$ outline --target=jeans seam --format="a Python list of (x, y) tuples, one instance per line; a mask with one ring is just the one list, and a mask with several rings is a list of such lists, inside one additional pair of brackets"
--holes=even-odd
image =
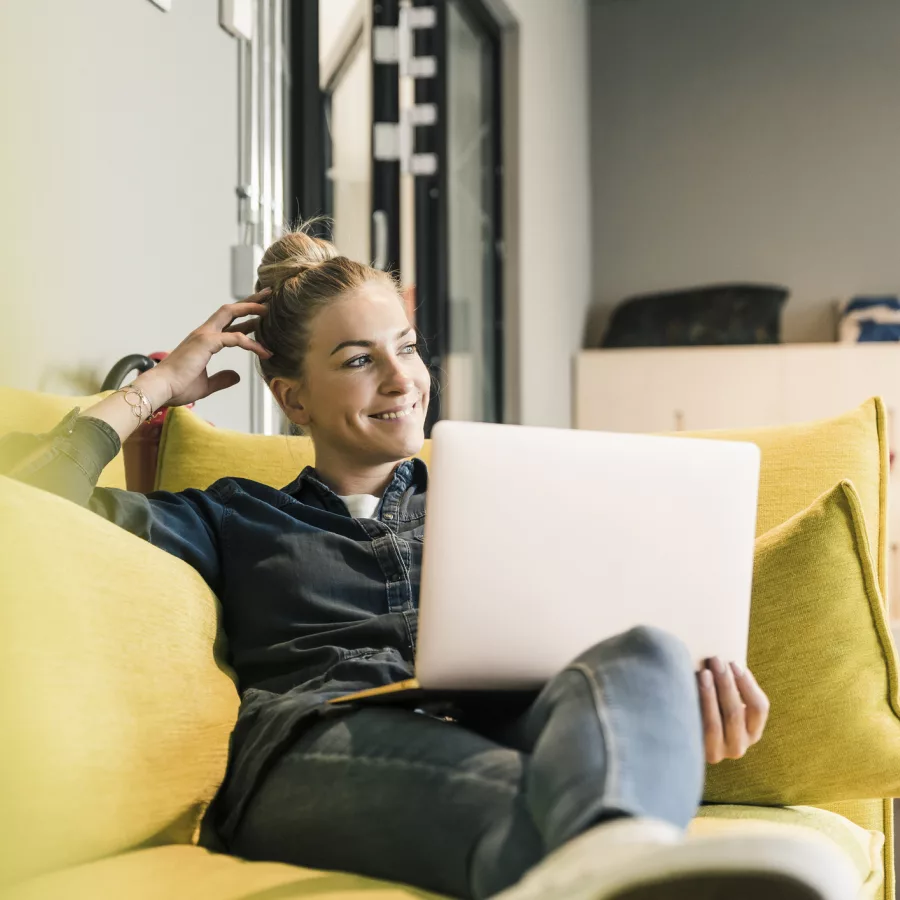
[(518, 787), (499, 780), (485, 777), (476, 773), (462, 772), (450, 766), (441, 766), (423, 762), (360, 756), (349, 754), (315, 752), (302, 754), (301, 759), (328, 762), (351, 762), (385, 768), (414, 769), (439, 774), (448, 775), (453, 779), (469, 780), (491, 786), (511, 794), (517, 793)]
[(603, 794), (605, 806), (614, 806), (620, 802), (619, 791), (619, 759), (612, 726), (609, 720), (602, 690), (594, 672), (587, 666), (582, 663), (573, 663), (568, 670), (580, 673), (587, 682), (594, 704), (600, 730), (606, 748), (606, 762), (604, 775)]
[(77, 452), (70, 452), (70, 448), (63, 446), (59, 448), (61, 453), (70, 459), (82, 472), (88, 480), (95, 481), (100, 475), (92, 475), (82, 463), (78, 456)]

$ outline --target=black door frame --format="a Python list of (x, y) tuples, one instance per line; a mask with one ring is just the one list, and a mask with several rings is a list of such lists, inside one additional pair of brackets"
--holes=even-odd
[[(287, 93), (285, 172), (286, 210), (291, 221), (308, 219), (326, 213), (326, 145), (325, 98), (320, 87), (319, 62), (319, 0), (290, 0), (285, 4), (286, 74), (290, 88)], [(315, 233), (322, 234), (329, 230), (323, 224), (314, 226)]]

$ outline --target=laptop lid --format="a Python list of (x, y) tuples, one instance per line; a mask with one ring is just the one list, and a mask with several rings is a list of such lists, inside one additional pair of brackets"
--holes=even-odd
[(595, 642), (641, 624), (660, 627), (683, 639), (697, 663), (712, 655), (744, 664), (746, 660), (760, 458), (759, 449), (751, 443), (450, 421), (437, 422), (432, 434), (415, 675), (423, 687), (433, 689), (517, 689), (538, 687)]

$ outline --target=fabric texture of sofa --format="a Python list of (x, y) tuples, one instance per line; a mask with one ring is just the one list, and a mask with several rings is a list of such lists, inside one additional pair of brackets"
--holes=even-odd
[[(0, 896), (11, 898), (224, 898), (266, 900), (321, 897), (336, 900), (398, 900), (432, 896), (411, 888), (273, 863), (250, 863), (197, 846), (200, 822), (223, 777), (238, 698), (220, 628), (218, 600), (190, 567), (71, 503), (6, 477), (0, 477), (0, 715), (6, 726), (0, 750)], [(760, 534), (782, 524), (843, 480), (854, 483), (883, 597), (887, 450), (882, 403), (872, 401), (838, 419), (792, 427), (703, 436), (756, 441), (763, 451), (759, 522)], [(829, 785), (825, 810), (811, 805), (782, 807), (725, 803), (702, 807), (691, 828), (697, 834), (726, 831), (816, 832), (852, 860), (859, 874), (859, 900), (894, 900), (891, 803), (883, 799), (860, 799), (849, 771), (842, 786)], [(168, 416), (160, 453), (157, 488), (205, 487), (223, 475), (241, 475), (281, 486), (314, 458), (307, 439), (243, 435), (213, 428), (189, 411), (177, 409)], [(88, 408), (93, 398), (66, 398), (0, 389), (0, 431), (48, 432), (73, 405)], [(115, 463), (104, 472), (105, 485), (124, 487), (124, 469)]]

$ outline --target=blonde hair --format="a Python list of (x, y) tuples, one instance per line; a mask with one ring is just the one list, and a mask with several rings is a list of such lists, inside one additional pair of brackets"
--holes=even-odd
[(276, 376), (291, 378), (301, 377), (309, 344), (312, 320), (320, 310), (332, 302), (372, 282), (386, 284), (398, 291), (398, 301), (402, 303), (397, 282), (393, 275), (342, 256), (330, 241), (309, 234), (310, 228), (322, 221), (315, 219), (303, 223), (280, 238), (267, 249), (257, 270), (256, 292), (268, 287), (272, 292), (267, 302), (269, 307), (268, 315), (260, 320), (254, 337), (274, 354), (269, 358), (259, 360), (261, 374), (268, 384)]

